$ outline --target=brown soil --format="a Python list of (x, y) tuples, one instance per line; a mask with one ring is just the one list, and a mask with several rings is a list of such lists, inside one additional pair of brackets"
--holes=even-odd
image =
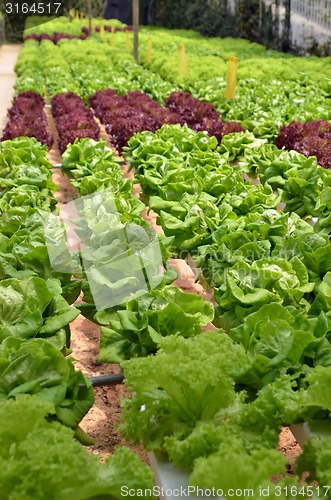
[[(95, 387), (95, 403), (89, 412), (81, 422), (81, 426), (89, 435), (94, 441), (94, 445), (87, 447), (91, 453), (104, 457), (113, 452), (115, 446), (124, 445), (128, 446), (143, 460), (148, 463), (147, 455), (143, 447), (127, 443), (118, 431), (117, 427), (120, 422), (121, 409), (120, 402), (127, 395), (124, 384), (119, 384), (115, 386)], [(76, 359), (75, 365), (77, 369), (81, 369), (85, 376), (98, 376), (108, 374), (117, 374), (122, 372), (118, 364), (104, 364), (98, 363), (97, 358), (99, 350), (99, 342), (100, 332), (99, 327), (80, 315), (71, 325), (72, 338), (72, 342), (71, 346), (73, 350), (72, 356)]]
[(48, 125), (48, 132), (53, 135), (54, 139), (53, 147), (52, 148), (48, 153), (48, 158), (50, 162), (54, 165), (61, 165), (62, 161), (62, 157), (58, 148), (58, 135), (53, 118), (51, 110), (50, 105), (46, 105), (48, 106), (44, 108), (45, 115), (46, 114)]
[(296, 459), (301, 453), (301, 448), (294, 437), (292, 433), (287, 427), (281, 429), (281, 432), (279, 438), (279, 449), (282, 451), (289, 461), (287, 469), (289, 474), (293, 474), (293, 466)]

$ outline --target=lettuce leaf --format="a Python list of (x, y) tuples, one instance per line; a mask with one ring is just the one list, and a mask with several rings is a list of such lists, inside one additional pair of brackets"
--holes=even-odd
[[(72, 498), (79, 500), (85, 500), (102, 496), (110, 499), (123, 498), (122, 487), (145, 490), (153, 488), (152, 471), (126, 448), (117, 448), (114, 454), (102, 465), (98, 458), (89, 453), (75, 440), (73, 431), (54, 421), (49, 421), (54, 412), (54, 405), (35, 396), (26, 395), (13, 400), (9, 400), (0, 404), (0, 464), (1, 468), (0, 489), (5, 498), (12, 500), (23, 498), (27, 500), (42, 500), (46, 498), (53, 500), (68, 500)], [(146, 493), (145, 498), (153, 498)]]
[(134, 393), (133, 397), (124, 401), (123, 421), (122, 430), (127, 438), (137, 440), (141, 438), (148, 449), (164, 450), (165, 438), (176, 433), (184, 437), (191, 433), (199, 421), (208, 421), (216, 417), (218, 412), (233, 405), (238, 400), (233, 384), (251, 365), (250, 357), (245, 354), (242, 347), (234, 345), (231, 340), (220, 331), (212, 331), (189, 339), (173, 336), (161, 340), (159, 350), (155, 356), (123, 362), (126, 383), (130, 392)]
[(104, 325), (109, 324), (110, 328), (101, 328), (100, 350), (98, 358), (100, 362), (120, 363), (125, 360), (134, 357), (145, 356), (156, 352), (160, 341), (167, 336), (180, 335), (187, 337), (198, 335), (202, 331), (201, 327), (212, 321), (214, 316), (213, 305), (203, 300), (200, 296), (192, 293), (186, 293), (174, 286), (166, 286), (158, 290), (154, 290), (136, 299), (129, 301), (124, 308), (116, 311), (101, 311), (95, 314), (94, 320)]
[[(245, 490), (250, 489), (258, 491), (259, 487), (268, 479), (277, 474), (285, 473), (286, 458), (278, 451), (270, 449), (262, 448), (258, 450), (254, 450), (250, 453), (241, 451), (239, 443), (235, 443), (232, 450), (227, 449), (226, 455), (223, 454), (221, 450), (217, 453), (211, 455), (207, 458), (200, 458), (196, 460), (194, 470), (190, 478), (190, 484), (206, 489), (213, 488), (222, 490), (226, 492), (234, 490), (238, 498), (245, 496)], [(235, 469), (232, 464), (236, 464)]]
[[(3, 341), (9, 336), (23, 339), (27, 339), (33, 337), (41, 337), (48, 338), (56, 335), (72, 321), (78, 316), (79, 312), (76, 308), (69, 306), (65, 299), (61, 295), (62, 289), (59, 281), (50, 279), (46, 281), (41, 278), (35, 277), (28, 277), (20, 280), (13, 278), (0, 281), (0, 290), (2, 290), (0, 297), (0, 340)], [(65, 343), (61, 348), (65, 348)]]
[(78, 371), (75, 371), (72, 360), (66, 359), (58, 349), (43, 339), (32, 339), (27, 341), (8, 337), (2, 344), (0, 348), (0, 370), (1, 374), (0, 391), (0, 400), (9, 398), (18, 397), (22, 394), (37, 394), (40, 398), (53, 403), (58, 420), (74, 430), (95, 401), (91, 382)]

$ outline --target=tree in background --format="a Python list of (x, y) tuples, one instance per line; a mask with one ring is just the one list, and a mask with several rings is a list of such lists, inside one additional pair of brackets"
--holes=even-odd
[[(92, 13), (93, 17), (102, 17), (107, 3), (107, 0), (93, 0), (91, 1)], [(71, 2), (74, 6), (74, 8), (76, 8), (82, 12), (87, 13), (88, 11), (88, 1), (86, 0), (71, 0)]]
[(187, 15), (186, 20), (188, 29), (194, 29), (206, 36), (216, 36), (225, 37), (230, 36), (235, 37), (239, 36), (238, 26), (235, 22), (236, 13), (231, 11), (227, 0), (209, 0), (205, 3), (198, 0), (189, 3), (187, 10)]
[(156, 14), (157, 24), (171, 28), (179, 28), (194, 29), (207, 36), (217, 36), (224, 37), (228, 36), (245, 38), (255, 42), (259, 42), (264, 44), (269, 48), (278, 48), (280, 44), (279, 41), (279, 0), (275, 0), (276, 8), (273, 10), (271, 4), (267, 6), (263, 0), (155, 0), (156, 4)]
[(281, 44), (281, 50), (285, 52), (288, 52), (291, 48), (291, 0), (285, 0), (284, 2), (285, 10), (285, 14), (283, 26), (283, 30)]
[[(182, 28), (188, 24), (186, 17), (186, 12), (188, 8), (192, 2), (189, 0), (156, 0), (156, 8), (158, 23), (162, 26), (170, 28)], [(193, 1), (193, 3), (197, 3)]]
[(255, 42), (259, 41), (259, 0), (239, 0), (238, 9), (239, 35), (242, 38), (248, 39)]
[[(103, 17), (106, 19), (110, 19), (115, 18), (129, 25), (133, 24), (132, 23), (132, 0), (106, 0), (104, 12), (99, 17)], [(155, 2), (151, 0), (140, 0), (139, 17), (139, 23), (143, 25), (152, 24), (152, 19), (153, 5)]]

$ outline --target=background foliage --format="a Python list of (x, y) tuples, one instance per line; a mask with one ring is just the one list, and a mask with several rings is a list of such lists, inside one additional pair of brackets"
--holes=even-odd
[[(92, 13), (94, 17), (102, 17), (104, 12), (107, 1), (108, 0), (92, 0)], [(86, 0), (72, 0), (72, 4), (73, 2), (75, 4), (75, 8), (79, 9), (82, 12), (87, 13), (88, 11), (88, 1)]]
[(235, 0), (234, 9), (230, 9), (230, 2), (227, 0), (206, 0), (206, 3), (199, 0), (155, 0), (156, 4), (155, 13), (155, 20), (157, 24), (171, 28), (179, 28), (194, 29), (200, 32), (204, 35), (226, 37), (226, 36), (239, 37), (262, 43), (269, 48), (290, 48), (285, 44), (283, 44), (279, 36), (279, 18), (278, 14), (279, 0), (275, 0), (275, 8), (273, 12), (271, 6), (267, 6), (264, 1), (254, 0)]
[[(140, 0), (141, 24), (153, 23), (170, 28), (177, 28), (194, 29), (207, 36), (231, 37), (239, 37), (264, 44), (266, 47), (287, 51), (291, 50), (289, 38), (290, 30), (290, 16), (286, 15), (281, 37), (279, 27), (279, 6), (280, 0), (274, 0), (273, 9), (262, 0), (232, 0), (230, 9), (230, 0)], [(6, 36), (9, 41), (20, 41), (26, 17), (22, 13), (6, 19)], [(77, 8), (82, 12), (87, 12), (88, 0), (67, 0), (59, 15), (67, 14), (70, 8)], [(92, 11), (94, 17), (102, 17), (108, 0), (92, 0)], [(131, 20), (131, 0), (128, 0), (128, 15)], [(290, 1), (286, 0), (285, 5), (289, 15)], [(27, 0), (27, 4), (33, 4), (36, 0)], [(0, 4), (4, 8), (5, 0), (0, 0)]]

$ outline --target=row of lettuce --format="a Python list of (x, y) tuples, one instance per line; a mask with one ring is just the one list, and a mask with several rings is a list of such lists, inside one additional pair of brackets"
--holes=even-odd
[[(181, 335), (161, 339), (157, 355), (123, 362), (126, 383), (133, 396), (125, 401), (122, 429), (126, 437), (143, 442), (147, 449), (167, 453), (172, 462), (192, 470), (190, 484), (205, 488), (254, 488), (256, 498), (260, 496), (258, 485), (266, 487), (272, 497), (294, 498), (299, 492), (307, 496), (305, 482), (298, 486), (296, 477), (281, 480), (282, 488), (277, 490), (269, 478), (284, 473), (285, 458), (276, 450), (280, 427), (306, 421), (330, 427), (331, 333), (330, 213), (331, 173), (317, 165), (316, 158), (307, 158), (299, 153), (283, 151), (246, 133), (230, 134), (217, 147), (217, 140), (202, 133), (197, 134), (185, 127), (165, 125), (155, 133), (145, 132), (134, 136), (124, 150), (125, 158), (135, 170), (135, 176), (142, 189), (142, 198), (157, 214), (157, 220), (167, 237), (173, 237), (172, 249), (176, 257), (191, 256), (200, 272), (199, 280), (214, 292), (215, 324), (225, 330), (211, 331), (187, 340)], [(331, 478), (330, 462), (331, 436), (327, 434), (309, 439), (295, 465), (296, 475), (309, 471), (308, 481), (317, 480), (327, 488)], [(109, 319), (113, 330), (121, 334), (118, 317)], [(260, 183), (244, 180), (247, 175), (258, 177)], [(279, 210), (281, 202), (285, 210)]]
[[(140, 34), (141, 50), (140, 64), (135, 63), (130, 53), (125, 50), (125, 34), (117, 33), (115, 44), (111, 45), (108, 35), (103, 41), (97, 34), (84, 41), (61, 41), (57, 46), (45, 40), (40, 44), (30, 41), (25, 44), (17, 66), (18, 77), (17, 91), (42, 89), (40, 80), (43, 73), (51, 96), (62, 92), (73, 91), (86, 101), (97, 90), (112, 88), (121, 94), (130, 90), (141, 90), (162, 104), (172, 91), (179, 90), (190, 92), (192, 96), (213, 104), (220, 114), (223, 121), (236, 121), (256, 136), (273, 140), (277, 135), (280, 127), (292, 121), (301, 122), (315, 120), (317, 114), (320, 119), (330, 119), (330, 77), (328, 60), (315, 58), (303, 59), (282, 55), (243, 40), (215, 39), (209, 40), (190, 32), (175, 32), (159, 29), (149, 31), (142, 29)], [(226, 81), (227, 59), (230, 54), (239, 57), (237, 90), (237, 99), (228, 99), (224, 97)], [(178, 74), (177, 44), (186, 44), (189, 71), (187, 75)], [(147, 63), (145, 55), (150, 34), (153, 40), (153, 49), (151, 61)]]
[[(0, 270), (0, 408), (1, 418), (0, 431), (1, 497), (8, 499), (85, 499), (103, 495), (113, 498), (121, 498), (121, 487), (130, 485), (134, 488), (152, 486), (152, 473), (126, 448), (119, 449), (103, 466), (98, 458), (86, 452), (80, 442), (86, 444), (91, 442), (78, 424), (94, 403), (94, 392), (90, 381), (75, 369), (73, 359), (67, 357), (70, 352), (70, 324), (80, 312), (71, 305), (80, 293), (81, 281), (71, 279), (71, 273), (53, 270), (50, 263), (48, 249), (57, 244), (56, 240), (46, 242), (45, 227), (51, 221), (56, 202), (54, 192), (57, 188), (51, 180), (52, 166), (47, 160), (45, 147), (33, 139), (22, 138), (1, 143), (0, 194), (1, 233)], [(56, 250), (59, 263), (64, 260), (57, 246)]]
[[(240, 40), (214, 38), (210, 39), (188, 32), (156, 29), (151, 32), (153, 43), (152, 57), (147, 61), (146, 52), (142, 47), (141, 65), (161, 77), (166, 81), (180, 86), (181, 90), (188, 91), (195, 97), (213, 104), (224, 121), (237, 121), (256, 136), (272, 140), (277, 136), (279, 128), (291, 121), (300, 122), (315, 120), (317, 116), (321, 119), (330, 119), (330, 73), (329, 58), (301, 58), (267, 50), (263, 46)], [(225, 99), (225, 92), (228, 61), (229, 56), (235, 56), (239, 59), (237, 75), (236, 99)], [(185, 44), (188, 70), (186, 74), (179, 73), (177, 44)], [(148, 45), (148, 36), (143, 30), (141, 37), (143, 48)]]
[[(19, 60), (17, 89), (41, 91), (45, 81), (50, 94), (73, 91), (87, 100), (97, 89), (113, 87), (119, 94), (139, 89), (163, 103), (171, 90), (189, 90), (194, 95), (215, 103), (222, 117), (236, 119), (260, 138), (245, 133), (226, 136), (218, 149), (217, 140), (178, 126), (164, 126), (157, 133), (146, 132), (133, 138), (124, 151), (142, 187), (145, 202), (157, 212), (165, 237), (156, 237), (140, 215), (145, 206), (133, 197), (131, 182), (123, 179), (119, 166), (113, 162), (109, 150), (88, 140), (70, 146), (64, 156), (63, 167), (83, 198), (78, 205), (80, 234), (88, 235), (88, 246), (80, 253), (84, 275), (81, 285), (84, 292), (84, 302), (79, 308), (86, 316), (102, 326), (100, 361), (122, 363), (128, 387), (135, 395), (124, 402), (123, 431), (128, 438), (142, 440), (147, 448), (167, 453), (174, 463), (193, 470), (190, 483), (208, 488), (253, 487), (258, 498), (258, 486), (270, 487), (271, 496), (290, 498), (298, 495), (298, 478), (284, 479), (280, 496), (270, 480), (272, 475), (286, 472), (286, 461), (276, 449), (280, 426), (307, 420), (328, 419), (331, 408), (329, 397), (330, 373), (330, 174), (317, 165), (316, 159), (280, 150), (260, 139), (273, 140), (280, 126), (292, 119), (329, 118), (329, 90), (327, 80), (316, 80), (315, 88), (311, 86), (312, 68), (296, 82), (292, 76), (284, 81), (283, 69), (293, 67), (294, 59), (279, 61), (278, 79), (264, 79), (275, 96), (272, 101), (254, 77), (240, 80), (237, 100), (227, 101), (223, 98), (224, 76), (216, 75), (208, 87), (208, 72), (201, 61), (212, 56), (203, 43), (199, 55), (194, 33), (179, 33), (178, 37), (192, 38), (190, 68), (199, 63), (199, 76), (173, 78), (169, 65), (165, 80), (135, 64), (123, 50), (95, 36), (86, 41), (27, 43)], [(228, 336), (220, 330), (201, 335), (201, 327), (213, 319), (214, 309), (198, 297), (183, 293), (170, 284), (176, 276), (172, 270), (161, 271), (171, 253), (183, 257), (190, 252), (201, 269), (201, 280), (213, 289), (216, 306), (216, 324), (224, 328)], [(298, 476), (305, 470), (323, 486), (330, 484), (330, 438), (313, 438), (307, 445), (296, 466)], [(258, 61), (261, 71), (276, 63), (276, 54), (268, 54), (265, 61)], [(243, 173), (260, 179), (260, 185), (243, 181)], [(97, 307), (104, 298), (114, 304), (111, 308)], [(319, 219), (314, 227), (300, 218)], [(166, 47), (165, 32), (158, 40)], [(283, 202), (286, 211), (275, 210)], [(232, 463), (236, 463), (236, 477), (233, 476)], [(303, 494), (307, 493), (307, 485), (302, 482)], [(157, 45), (158, 30), (152, 38)], [(133, 287), (136, 297), (130, 300)], [(133, 253), (139, 259), (128, 259)]]
[[(327, 69), (323, 72), (318, 61), (313, 58), (305, 62), (296, 58), (284, 59), (278, 58), (272, 53), (258, 60), (266, 76), (257, 78), (253, 73), (251, 78), (238, 78), (237, 99), (224, 98), (225, 76), (217, 77), (213, 80), (191, 75), (185, 80), (171, 78), (171, 71), (164, 74), (153, 67), (148, 69), (134, 62), (131, 55), (122, 48), (102, 40), (96, 36), (80, 43), (71, 40), (54, 45), (48, 41), (38, 44), (32, 41), (27, 42), (21, 52), (16, 68), (18, 76), (15, 90), (18, 94), (30, 90), (53, 97), (59, 94), (71, 92), (81, 97), (86, 104), (93, 101), (96, 92), (103, 90), (108, 101), (111, 96), (106, 92), (116, 91), (119, 100), (129, 92), (139, 90), (160, 103), (158, 113), (161, 117), (166, 112), (160, 107), (166, 105), (168, 109), (175, 111), (177, 123), (186, 123), (195, 130), (190, 108), (197, 108), (196, 103), (201, 102), (198, 107), (214, 105), (208, 110), (196, 109), (197, 115), (202, 112), (204, 120), (196, 120), (201, 130), (207, 130), (211, 135), (222, 136), (224, 123), (234, 131), (243, 128), (252, 132), (257, 137), (266, 139), (288, 149), (295, 149), (306, 155), (316, 155), (320, 165), (330, 169), (330, 134), (328, 121), (330, 117), (330, 89)], [(139, 99), (133, 108), (124, 102), (124, 109), (111, 109), (113, 115), (110, 121), (108, 108), (105, 125), (114, 130), (114, 146), (121, 148), (130, 135), (154, 124), (153, 105), (147, 106), (147, 117), (139, 116)], [(206, 57), (196, 48), (196, 65), (208, 75), (211, 67)], [(269, 74), (270, 59), (273, 64), (292, 66), (292, 74), (280, 71), (278, 76)], [(162, 41), (166, 34), (158, 31), (153, 36)], [(116, 132), (118, 128), (128, 129), (123, 138)], [(169, 33), (164, 40), (165, 48), (170, 42)], [(227, 55), (229, 41), (222, 41)], [(165, 123), (174, 123), (175, 116), (170, 116)], [(191, 49), (193, 53), (195, 44), (191, 42)], [(308, 121), (312, 122), (309, 127), (304, 124)], [(318, 74), (318, 80), (314, 72), (314, 67)], [(256, 68), (257, 59), (252, 62)], [(238, 65), (245, 64), (249, 58)], [(178, 105), (182, 108), (178, 114)]]
[[(199, 296), (184, 292), (171, 284), (178, 274), (167, 266), (171, 239), (156, 235), (140, 214), (146, 206), (132, 195), (132, 181), (123, 178), (121, 167), (114, 161), (113, 152), (103, 143), (87, 139), (69, 146), (63, 157), (63, 168), (82, 197), (77, 199), (74, 224), (81, 250), (68, 252), (71, 243), (64, 238), (65, 228), (59, 221), (53, 192), (56, 188), (51, 179), (51, 165), (46, 158), (46, 148), (33, 139), (22, 138), (1, 143), (2, 169), (1, 227), (2, 231), (1, 275), (2, 301), (1, 349), (1, 411), (18, 416), (3, 423), (1, 463), (4, 471), (0, 481), (0, 491), (7, 498), (87, 498), (103, 495), (120, 499), (123, 486), (151, 490), (144, 497), (153, 497), (151, 472), (126, 449), (119, 449), (105, 465), (100, 465), (95, 457), (88, 456), (75, 438), (88, 445), (89, 439), (77, 425), (93, 404), (94, 398), (91, 384), (66, 356), (70, 353), (70, 323), (80, 312), (102, 326), (100, 361), (120, 363), (122, 360), (156, 353), (160, 339), (170, 335), (195, 336), (214, 318), (213, 306)], [(83, 289), (83, 303), (74, 308), (68, 304), (73, 302)], [(17, 424), (17, 419), (29, 412), (23, 431)], [(50, 467), (52, 477), (45, 472)], [(6, 443), (18, 444), (10, 447)]]
[[(93, 111), (84, 104), (83, 100), (77, 95), (72, 92), (58, 94), (52, 98), (52, 113), (59, 138), (58, 145), (60, 153), (64, 153), (68, 145), (74, 143), (76, 139), (89, 138), (96, 140), (100, 139), (100, 128), (95, 116), (103, 124), (113, 146), (120, 152), (134, 133), (146, 130), (155, 131), (165, 123), (174, 123), (187, 124), (193, 131), (206, 130), (209, 135), (214, 135), (220, 143), (223, 136), (231, 132), (242, 131), (242, 127), (236, 122), (223, 123), (211, 104), (204, 103), (184, 92), (173, 92), (166, 100), (166, 109), (147, 95), (139, 91), (130, 91), (126, 94), (118, 95), (114, 89), (105, 89), (97, 92), (88, 99)], [(39, 141), (51, 149), (54, 143), (54, 136), (49, 133), (46, 115), (44, 110), (45, 100), (41, 95), (30, 90), (18, 94), (14, 99), (12, 106), (8, 111), (8, 122), (3, 132), (1, 140), (9, 140), (23, 136), (35, 137)]]
[[(77, 226), (84, 248), (80, 253), (84, 268), (80, 284), (57, 275), (57, 290), (73, 300), (82, 285), (84, 296), (80, 311), (102, 326), (100, 361), (122, 362), (127, 385), (133, 396), (124, 402), (123, 431), (128, 438), (142, 439), (147, 448), (166, 452), (174, 463), (192, 469), (191, 484), (207, 488), (255, 488), (257, 498), (260, 486), (274, 488), (271, 477), (286, 472), (286, 459), (276, 450), (280, 426), (308, 419), (327, 419), (331, 409), (328, 394), (330, 367), (328, 284), (327, 254), (329, 243), (322, 246), (325, 256), (315, 262), (310, 247), (304, 257), (306, 267), (292, 250), (301, 251), (300, 242), (314, 244), (314, 238), (324, 238), (296, 215), (274, 211), (278, 198), (267, 186), (255, 186), (241, 180), (235, 167), (229, 167), (229, 151), (215, 151), (217, 141), (178, 126), (165, 126), (154, 136), (148, 132), (134, 138), (127, 151), (128, 158), (137, 169), (145, 193), (143, 174), (149, 172), (151, 179), (155, 165), (163, 164), (158, 180), (168, 194), (166, 201), (182, 195), (179, 183), (166, 182), (162, 174), (177, 165), (177, 174), (195, 169), (196, 195), (190, 214), (196, 223), (212, 204), (202, 207), (199, 195), (214, 198), (220, 209), (227, 212), (225, 222), (251, 223), (250, 231), (233, 233), (234, 237), (240, 234), (243, 242), (236, 267), (229, 260), (224, 280), (233, 293), (229, 310), (231, 318), (242, 315), (246, 319), (237, 327), (227, 327), (228, 336), (217, 330), (201, 335), (201, 328), (214, 318), (213, 307), (196, 295), (184, 293), (170, 284), (176, 276), (170, 268), (162, 273), (171, 250), (182, 250), (177, 236), (185, 227), (185, 221), (173, 226), (176, 234), (157, 237), (141, 216), (144, 204), (132, 196), (132, 181), (123, 178), (121, 170), (104, 144), (87, 139), (68, 147), (63, 159), (63, 170), (68, 173), (83, 198), (77, 204)], [(38, 493), (24, 482), (6, 451), (3, 491), (13, 498), (29, 487), (35, 498), (43, 498), (51, 484), (57, 499), (75, 493), (78, 498), (91, 498), (98, 492), (120, 496), (119, 485), (130, 484), (124, 472), (135, 462), (126, 451), (119, 451), (121, 471), (109, 472), (116, 459), (109, 462), (100, 484), (101, 465), (93, 464), (94, 481), (84, 472), (84, 485), (79, 491), (73, 481), (60, 483), (58, 478), (38, 484)], [(49, 375), (50, 360), (38, 355), (47, 368), (47, 379), (30, 380), (29, 373), (37, 370), (26, 355), (22, 357), (19, 388), (11, 387), (9, 406), (14, 413), (27, 407), (41, 408), (37, 422), (57, 433), (65, 426), (43, 420), (51, 411), (44, 401), (60, 396), (54, 384), (50, 395), (45, 395), (47, 383), (58, 379)], [(295, 466), (297, 474), (309, 470), (311, 479), (318, 479), (323, 487), (330, 479), (329, 459), (330, 438), (313, 438)], [(71, 400), (51, 407), (59, 420), (71, 417), (67, 422), (70, 427), (91, 403), (89, 382), (71, 368), (70, 381), (79, 379), (79, 388), (70, 392)], [(34, 336), (49, 335), (51, 340), (33, 339), (4, 339), (2, 346), (14, 342), (31, 353), (33, 345), (53, 351), (64, 364), (69, 362), (61, 353), (67, 338), (49, 328), (50, 324), (59, 328), (60, 313), (45, 328), (36, 329)], [(33, 220), (27, 224), (30, 237), (38, 223), (38, 208), (25, 208), (21, 193), (14, 217), (7, 215), (5, 226), (8, 238), (12, 218), (16, 237), (25, 229), (16, 212)], [(22, 269), (8, 272), (19, 272), (19, 283), (12, 277), (1, 281), (12, 293), (27, 280), (40, 280), (40, 272), (28, 268), (26, 258)], [(29, 445), (36, 442), (35, 427), (14, 438), (23, 441), (22, 469), (31, 479), (31, 471), (25, 462)], [(299, 488), (309, 488), (295, 477), (279, 482), (284, 498), (296, 496)], [(257, 251), (269, 246), (278, 246), (290, 251), (286, 257), (272, 256), (255, 259)], [(150, 477), (144, 468), (136, 463), (133, 487), (148, 485)], [(249, 269), (251, 259), (252, 272), (239, 281), (247, 287), (243, 292), (232, 282), (239, 265)], [(199, 188), (208, 173), (216, 175), (209, 185), (219, 191), (218, 199)], [(33, 140), (21, 139), (1, 146), (29, 144), (32, 151), (41, 150)], [(16, 315), (3, 323), (13, 323), (11, 330), (29, 332), (26, 324), (20, 327)], [(43, 266), (40, 249), (31, 262), (49, 273), (50, 262)], [(213, 232), (209, 229), (190, 249), (199, 248)], [(100, 297), (117, 304), (110, 308), (97, 308)], [(67, 267), (68, 256), (55, 239), (54, 244)], [(37, 315), (30, 302), (35, 295), (31, 286), (25, 300)], [(131, 295), (135, 285), (135, 299), (119, 302), (117, 298)], [(57, 458), (60, 448), (52, 448), (53, 452), (46, 465)], [(230, 474), (232, 463), (237, 463), (240, 476)], [(20, 394), (41, 392), (35, 401)], [(238, 184), (228, 198), (228, 181)], [(224, 322), (227, 312), (217, 311), (218, 322)], [(61, 313), (69, 308), (60, 294)], [(230, 256), (223, 240), (220, 255)], [(140, 291), (139, 273), (142, 269), (145, 283)], [(49, 171), (43, 190), (51, 189)], [(45, 282), (55, 291), (54, 276)], [(10, 361), (15, 355), (15, 346), (10, 346)], [(265, 288), (255, 286), (261, 276)], [(47, 430), (39, 435), (47, 443)], [(24, 158), (31, 164), (31, 159), (23, 149)], [(81, 402), (76, 413), (75, 398)], [(314, 166), (323, 175), (329, 172)], [(251, 150), (241, 145), (241, 153)], [(24, 164), (24, 184), (28, 183)], [(265, 266), (260, 274), (257, 263)], [(279, 490), (274, 489), (273, 497), (279, 496)], [(247, 134), (243, 134), (242, 143), (247, 142)], [(43, 287), (42, 300), (48, 297)], [(19, 180), (18, 170), (11, 173)], [(31, 192), (26, 199), (32, 204)], [(20, 259), (26, 253), (20, 248)], [(216, 231), (223, 227), (218, 221)]]
[(99, 361), (113, 363), (119, 363), (127, 359), (153, 354), (157, 351), (159, 340), (166, 336), (180, 334), (187, 338), (201, 333), (203, 327), (214, 319), (214, 309), (211, 303), (204, 301), (200, 296), (183, 291), (171, 284), (177, 277), (176, 269), (168, 266), (173, 239), (156, 233), (142, 215), (145, 205), (132, 194), (133, 180), (124, 177), (120, 165), (114, 161), (112, 152), (103, 141), (96, 142), (90, 139), (84, 139), (69, 146), (63, 156), (62, 170), (71, 180), (81, 197), (76, 202), (79, 221), (76, 228), (81, 244), (80, 254), (88, 280), (82, 283), (83, 303), (77, 306), (85, 316), (101, 326), (101, 335)]
[(8, 120), (1, 137), (1, 141), (11, 140), (20, 137), (33, 137), (42, 144), (46, 145), (48, 149), (51, 149), (54, 143), (54, 137), (48, 130), (47, 118), (44, 110), (45, 102), (43, 97), (39, 94), (32, 91), (26, 91), (14, 97), (12, 105), (9, 109), (7, 115)]
[(98, 90), (112, 88), (116, 90), (121, 94), (131, 90), (140, 90), (145, 91), (153, 98), (164, 103), (164, 97), (176, 89), (175, 85), (166, 82), (161, 78), (137, 64), (129, 53), (123, 50), (90, 38), (77, 47), (75, 39), (65, 42), (61, 41), (57, 46), (46, 40), (40, 44), (33, 41), (26, 42), (20, 53), (16, 66), (17, 80), (15, 87), (17, 93), (28, 90), (32, 90), (41, 93), (46, 83), (48, 94), (52, 97), (59, 93), (73, 92), (83, 98), (84, 102)]
[[(89, 29), (89, 21), (87, 15), (79, 12), (79, 19), (76, 18), (78, 13), (76, 10), (71, 16), (70, 20), (64, 16), (55, 17), (43, 16), (29, 16), (25, 22), (24, 40), (33, 39), (40, 41), (44, 39), (52, 39), (53, 43), (57, 43), (60, 35), (66, 35), (72, 37), (80, 37), (82, 33), (88, 33)], [(108, 19), (107, 21), (99, 19), (93, 18), (92, 28), (94, 32), (100, 32), (101, 25), (106, 33), (113, 31), (132, 30), (132, 26), (128, 26), (117, 19)]]
[[(125, 157), (135, 172), (149, 207), (155, 211), (166, 236), (173, 237), (174, 250), (180, 257), (190, 252), (202, 272), (202, 277), (214, 290), (219, 322), (229, 331), (240, 324), (250, 311), (272, 302), (277, 302), (296, 307), (306, 313), (315, 315), (323, 311), (328, 319), (330, 314), (326, 290), (329, 280), (331, 246), (329, 241), (330, 229), (330, 215), (331, 175), (329, 171), (318, 166), (315, 157), (308, 158), (296, 152), (287, 152), (257, 140), (247, 132), (227, 135), (217, 148), (217, 140), (202, 133), (196, 134), (184, 126), (164, 126), (154, 134), (147, 132), (135, 135), (125, 149)], [(259, 179), (260, 183), (244, 180), (243, 175), (252, 174)], [(282, 202), (284, 210), (276, 210)]]
[[(281, 426), (304, 421), (328, 422), (331, 409), (328, 389), (331, 377), (329, 244), (328, 231), (318, 223), (314, 227), (300, 217), (328, 216), (318, 203), (306, 203), (305, 174), (321, 177), (313, 188), (327, 198), (329, 187), (329, 172), (317, 166), (315, 159), (280, 150), (256, 139), (248, 133), (229, 135), (218, 148), (216, 139), (183, 127), (166, 125), (154, 134), (147, 132), (134, 136), (125, 150), (125, 156), (135, 170), (144, 201), (157, 212), (165, 237), (155, 236), (141, 215), (144, 205), (132, 196), (132, 181), (123, 178), (119, 165), (107, 163), (111, 153), (101, 143), (85, 140), (69, 147), (64, 155), (62, 168), (83, 197), (78, 205), (79, 235), (86, 225), (90, 245), (81, 252), (88, 281), (83, 284), (84, 296), (80, 311), (101, 326), (100, 361), (121, 363), (131, 397), (123, 402), (122, 431), (127, 438), (143, 442), (147, 449), (166, 453), (172, 462), (191, 471), (190, 484), (208, 489), (252, 488), (256, 498), (261, 496), (260, 488), (267, 488), (271, 497), (293, 498), (299, 494), (318, 498), (321, 491), (328, 497), (330, 437), (315, 437), (309, 440), (295, 466), (296, 476), (286, 477), (276, 484), (270, 480), (275, 474), (286, 474), (286, 459), (276, 450)], [(197, 296), (184, 293), (170, 284), (176, 275), (165, 264), (170, 252), (180, 257), (190, 253), (202, 269), (203, 279), (215, 291), (216, 319), (212, 307)], [(301, 203), (276, 211), (279, 202), (294, 199), (286, 194), (286, 183), (300, 185)], [(318, 480), (321, 489), (309, 490), (306, 482), (299, 482), (300, 474), (309, 471), (308, 481)], [(222, 329), (201, 333), (201, 326), (212, 320), (222, 326), (228, 335)], [(244, 181), (243, 176), (253, 172), (261, 177), (261, 184)], [(269, 158), (268, 173), (265, 163), (257, 163), (255, 155)], [(97, 307), (103, 298), (113, 307)], [(161, 273), (159, 254), (167, 271)], [(141, 268), (146, 281), (138, 281)], [(234, 462), (239, 471), (232, 475)]]
[[(95, 117), (103, 124), (113, 146), (120, 152), (134, 134), (146, 130), (154, 132), (164, 124), (186, 124), (193, 130), (206, 132), (221, 142), (224, 136), (230, 133), (244, 131), (243, 127), (237, 122), (222, 122), (213, 105), (192, 97), (188, 92), (172, 92), (165, 102), (165, 108), (141, 91), (130, 91), (120, 96), (114, 89), (99, 90), (87, 100), (95, 113), (86, 106), (81, 98), (72, 92), (58, 94), (52, 98), (52, 112), (59, 137), (58, 146), (61, 153), (65, 151), (66, 147), (77, 139), (88, 138), (98, 140), (100, 136), (100, 129)], [(14, 99), (12, 106), (8, 111), (8, 121), (0, 140), (8, 140), (23, 136), (34, 137), (49, 149), (53, 146), (54, 138), (49, 132), (46, 115), (44, 110), (45, 100), (41, 95), (30, 90), (18, 94)], [(330, 169), (331, 123), (325, 120), (317, 120), (304, 124), (296, 122), (281, 127), (275, 143), (279, 149), (296, 150), (307, 156), (316, 156), (319, 165)]]

